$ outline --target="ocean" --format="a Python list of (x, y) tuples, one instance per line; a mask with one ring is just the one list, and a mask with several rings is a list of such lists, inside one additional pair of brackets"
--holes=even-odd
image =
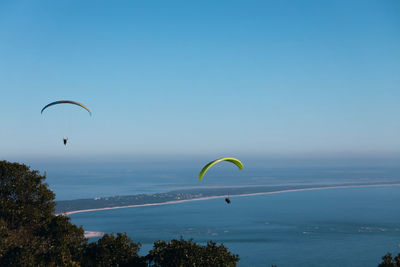
[(233, 164), (223, 163), (215, 166), (207, 174), (201, 182), (198, 182), (199, 164), (188, 163), (178, 164), (152, 164), (114, 163), (92, 164), (88, 163), (76, 164), (52, 164), (33, 166), (42, 171), (46, 171), (49, 188), (56, 194), (56, 200), (65, 200), (126, 195), (161, 193), (173, 190), (197, 188), (212, 188), (235, 187), (293, 185), (319, 185), (365, 183), (400, 183), (400, 168), (388, 167), (294, 167), (290, 168), (280, 167), (271, 168), (252, 166), (246, 162), (245, 168), (240, 172)]
[(223, 199), (204, 200), (170, 205), (132, 208), (92, 212), (70, 215), (73, 223), (80, 225), (86, 230), (108, 233), (126, 232), (133, 241), (142, 243), (141, 253), (146, 254), (156, 240), (170, 240), (182, 236), (186, 239), (193, 237), (196, 242), (204, 243), (209, 240), (226, 245), (231, 252), (239, 254), (241, 259), (239, 266), (270, 266), (274, 264), (281, 266), (376, 266), (382, 256), (388, 252), (400, 254), (400, 186), (387, 187), (332, 189), (284, 193), (280, 194), (245, 197), (231, 197), (232, 203), (228, 206)]
[[(385, 187), (345, 188), (295, 192), (244, 197), (231, 197), (232, 202), (229, 206), (223, 199), (203, 200), (176, 204), (100, 211), (74, 214), (70, 215), (73, 223), (83, 226), (84, 230), (108, 233), (126, 232), (131, 239), (142, 244), (141, 254), (145, 256), (156, 240), (168, 240), (181, 237), (187, 239), (192, 238), (197, 242), (204, 244), (209, 240), (226, 245), (230, 251), (240, 255), (239, 266), (313, 266), (377, 266), (382, 256), (389, 252), (395, 254), (400, 253), (400, 186), (387, 186)], [(400, 183), (400, 172), (399, 168), (377, 167), (328, 167), (292, 168), (250, 168), (242, 172), (224, 165), (207, 174), (203, 183), (199, 183), (196, 176), (198, 170), (194, 168), (147, 167), (142, 169), (124, 166), (114, 166), (114, 168), (83, 165), (79, 168), (61, 168), (56, 166), (47, 170), (47, 182), (56, 195), (56, 200), (62, 200), (145, 193), (149, 194), (171, 190), (204, 187), (232, 187), (270, 185), (321, 185), (355, 183)]]

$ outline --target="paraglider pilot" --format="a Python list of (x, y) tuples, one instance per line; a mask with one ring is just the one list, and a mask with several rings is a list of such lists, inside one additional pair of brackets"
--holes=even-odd
[[(41, 112), (42, 114), (44, 110), (51, 106), (61, 104), (71, 104), (79, 106), (87, 110), (91, 117), (91, 111), (85, 106), (77, 102), (69, 100), (60, 100), (48, 104), (42, 108)], [(63, 143), (66, 147), (68, 139), (68, 138), (63, 138)]]
[[(204, 166), (202, 170), (200, 171), (199, 176), (199, 181), (201, 181), (204, 175), (210, 167), (214, 166), (213, 165), (218, 163), (222, 161), (227, 161), (232, 163), (236, 165), (240, 170), (243, 169), (243, 164), (237, 159), (228, 157), (224, 157), (213, 161)], [(228, 197), (225, 198), (226, 203), (228, 204), (232, 203), (231, 202), (228, 194)]]

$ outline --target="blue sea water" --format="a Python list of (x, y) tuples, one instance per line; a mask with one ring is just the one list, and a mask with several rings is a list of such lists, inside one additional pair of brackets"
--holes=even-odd
[[(228, 206), (223, 199), (198, 201), (169, 205), (122, 209), (84, 213), (70, 215), (73, 223), (83, 226), (85, 230), (109, 233), (126, 232), (134, 242), (142, 243), (141, 254), (146, 254), (156, 240), (170, 240), (182, 236), (186, 239), (192, 238), (196, 241), (204, 244), (210, 240), (224, 244), (241, 258), (239, 266), (316, 266), (377, 266), (382, 256), (388, 252), (395, 254), (400, 253), (400, 187), (375, 187), (371, 188), (355, 188), (297, 192), (247, 197), (231, 197), (232, 203)], [(204, 187), (234, 187), (290, 185), (324, 185), (362, 183), (400, 183), (400, 168), (383, 166), (371, 167), (370, 163), (357, 167), (350, 165), (339, 167), (332, 166), (292, 167), (278, 166), (272, 167), (268, 164), (254, 164), (250, 161), (245, 161), (245, 170), (239, 171), (228, 164), (217, 165), (200, 184), (197, 178), (199, 168), (204, 160), (197, 162), (174, 163), (133, 163), (129, 162), (121, 163), (54, 163), (30, 164), (33, 168), (48, 172), (46, 181), (56, 194), (56, 200), (63, 200), (163, 192), (173, 190)]]
[(234, 187), (292, 185), (322, 185), (356, 183), (393, 183), (400, 182), (400, 168), (378, 167), (296, 167), (292, 168), (278, 167), (273, 168), (254, 166), (246, 162), (245, 168), (241, 171), (229, 164), (222, 164), (214, 166), (212, 172), (208, 172), (200, 184), (197, 177), (201, 163), (189, 163), (179, 164), (158, 163), (152, 164), (141, 164), (127, 163), (123, 164), (111, 163), (51, 164), (46, 164), (37, 168), (43, 172), (46, 170), (49, 187), (56, 195), (56, 200), (67, 200), (85, 198), (105, 197), (109, 196), (157, 193), (181, 189), (212, 187), (216, 188), (227, 187)]
[(284, 266), (377, 266), (382, 256), (388, 252), (396, 254), (400, 252), (400, 186), (386, 187), (354, 188), (296, 192), (246, 197), (231, 197), (232, 202), (229, 206), (221, 199), (207, 200), (160, 206), (142, 207), (92, 212), (70, 215), (73, 223), (83, 226), (85, 230), (109, 233), (126, 232), (134, 242), (142, 243), (141, 253), (146, 254), (156, 240), (170, 240), (182, 236), (186, 239), (193, 238), (197, 242), (204, 243), (210, 240), (224, 244), (234, 253), (240, 254), (240, 266), (270, 266), (274, 264)]

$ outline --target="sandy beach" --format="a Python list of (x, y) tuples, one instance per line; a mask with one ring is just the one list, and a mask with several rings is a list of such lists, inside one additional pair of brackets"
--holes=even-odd
[(101, 237), (105, 234), (101, 232), (90, 231), (86, 231), (85, 230), (84, 235), (86, 238)]
[[(377, 184), (369, 185), (371, 184), (361, 185), (353, 185), (333, 186), (319, 187), (315, 187), (296, 189), (291, 189), (275, 191), (264, 192), (244, 194), (232, 195), (228, 196), (231, 198), (240, 197), (244, 197), (262, 195), (277, 194), (295, 192), (306, 191), (323, 190), (332, 189), (355, 188), (380, 187), (396, 186), (400, 186), (400, 183), (393, 184)], [(102, 208), (90, 209), (86, 209), (66, 212), (58, 215), (67, 215), (80, 213), (91, 212), (116, 209), (131, 208), (140, 207), (155, 206), (175, 204), (183, 203), (187, 202), (208, 200), (212, 199), (225, 198), (229, 195), (221, 195), (219, 196), (214, 196), (195, 198), (191, 199), (181, 200), (168, 201), (160, 203), (154, 203), (134, 205), (120, 206)]]

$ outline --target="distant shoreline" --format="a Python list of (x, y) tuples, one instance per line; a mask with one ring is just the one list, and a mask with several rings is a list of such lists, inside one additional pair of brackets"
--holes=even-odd
[[(400, 183), (396, 183), (392, 184), (372, 184), (350, 185), (322, 186), (318, 187), (301, 188), (280, 190), (274, 191), (263, 192), (251, 193), (238, 194), (234, 195), (229, 195), (230, 198), (238, 197), (242, 197), (262, 195), (277, 194), (294, 192), (307, 191), (325, 190), (330, 189), (358, 188), (377, 187), (400, 186)], [(86, 209), (71, 211), (60, 213), (55, 215), (69, 215), (73, 214), (91, 212), (107, 210), (119, 209), (140, 207), (155, 206), (175, 204), (183, 203), (187, 202), (207, 200), (213, 199), (224, 198), (228, 197), (228, 195), (220, 195), (216, 196), (210, 196), (179, 200), (168, 201), (157, 203), (137, 204), (122, 206), (107, 207), (101, 208)]]
[(101, 237), (105, 234), (102, 232), (88, 231), (84, 231), (84, 236), (87, 238)]

